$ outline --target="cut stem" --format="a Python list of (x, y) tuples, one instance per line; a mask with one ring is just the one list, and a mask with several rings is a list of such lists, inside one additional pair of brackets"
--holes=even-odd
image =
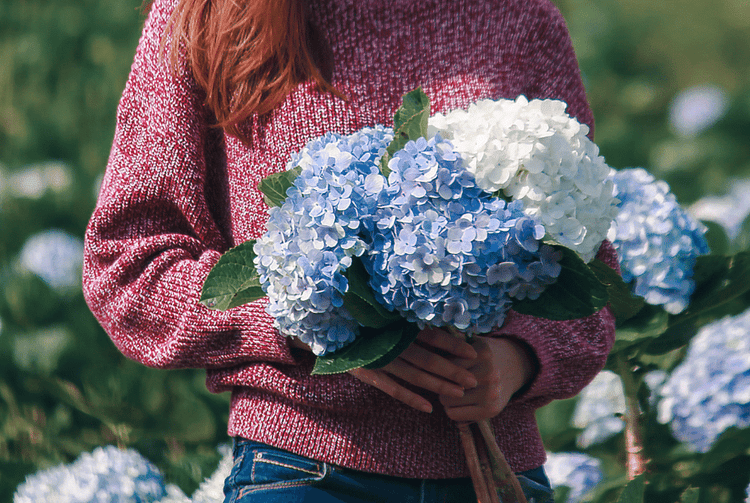
[(497, 488), (502, 498), (503, 503), (528, 503), (516, 475), (511, 469), (498, 445), (491, 425), (489, 420), (484, 420), (477, 423), (477, 427), (482, 438), (484, 444), (487, 448), (492, 466)]
[(459, 432), (465, 454), (466, 461), (469, 469), (478, 503), (491, 503), (490, 492), (492, 488), (488, 487), (487, 482), (483, 475), (478, 453), (476, 447), (473, 434), (469, 423), (457, 423)]

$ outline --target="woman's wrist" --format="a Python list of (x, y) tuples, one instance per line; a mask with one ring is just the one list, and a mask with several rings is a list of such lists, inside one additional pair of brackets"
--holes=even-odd
[(531, 384), (538, 371), (538, 363), (533, 351), (525, 342), (511, 336), (504, 336), (498, 337), (487, 337), (497, 358), (505, 363), (504, 367), (508, 373), (509, 383), (513, 396), (525, 391)]

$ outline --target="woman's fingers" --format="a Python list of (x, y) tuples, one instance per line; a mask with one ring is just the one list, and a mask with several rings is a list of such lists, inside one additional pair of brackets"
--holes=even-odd
[(420, 368), (413, 365), (407, 360), (400, 358), (395, 360), (383, 368), (387, 372), (417, 387), (439, 394), (457, 397), (463, 396), (464, 392), (464, 387), (457, 384), (430, 373)]
[(427, 328), (419, 332), (417, 339), (422, 343), (451, 354), (459, 358), (471, 360), (477, 358), (477, 352), (465, 339), (463, 335), (458, 332), (454, 335), (442, 329), (436, 328)]
[[(443, 389), (453, 390), (467, 388), (472, 388), (478, 385), (477, 380), (473, 373), (440, 355), (415, 344), (406, 349), (396, 361), (403, 359), (414, 367), (402, 369), (409, 377), (399, 376), (416, 385), (430, 390), (440, 394), (444, 393)], [(456, 396), (464, 396), (455, 392), (450, 394)], [(420, 369), (429, 373), (418, 371)]]
[(388, 376), (384, 371), (377, 369), (356, 368), (347, 372), (360, 380), (381, 390), (393, 398), (402, 402), (411, 407), (424, 412), (431, 413), (433, 409), (431, 404), (423, 397), (407, 389)]

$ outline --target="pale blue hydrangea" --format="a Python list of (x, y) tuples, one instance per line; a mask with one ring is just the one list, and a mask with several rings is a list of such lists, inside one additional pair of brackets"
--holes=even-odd
[(567, 503), (578, 503), (598, 485), (604, 479), (600, 460), (582, 453), (571, 452), (547, 453), (547, 460), (544, 467), (553, 489), (564, 486), (570, 488), (567, 499)]
[(626, 407), (623, 386), (620, 377), (612, 371), (603, 370), (581, 391), (573, 414), (572, 425), (583, 430), (577, 438), (578, 447), (585, 448), (605, 441), (624, 429), (624, 420), (619, 416), (625, 413)]
[(609, 237), (618, 253), (623, 277), (626, 282), (634, 282), (633, 290), (635, 294), (644, 298), (647, 303), (662, 306), (670, 313), (675, 314), (684, 310), (695, 287), (692, 277), (697, 256), (710, 253), (705, 238), (706, 228), (687, 213), (678, 203), (665, 182), (655, 180), (653, 176), (641, 168), (612, 171), (611, 176), (615, 185), (615, 195), (620, 200), (618, 213), (609, 231)]
[(25, 482), (18, 487), (14, 496), (14, 503), (142, 503), (158, 501), (166, 495), (164, 480), (157, 468), (134, 450), (122, 450), (112, 446), (94, 448), (92, 453), (84, 453), (70, 465), (61, 465), (29, 475)]
[(37, 275), (54, 289), (62, 292), (72, 290), (81, 286), (81, 272), (83, 257), (83, 241), (78, 237), (59, 229), (49, 229), (33, 235), (27, 239), (19, 253), (19, 260), (21, 267)]
[(389, 162), (390, 174), (375, 215), (376, 226), (369, 252), (363, 258), (371, 278), (371, 285), (378, 299), (390, 309), (396, 309), (408, 320), (421, 326), (452, 326), (468, 333), (483, 333), (501, 325), (512, 299), (537, 298), (547, 285), (555, 281), (560, 271), (560, 253), (540, 243), (545, 230), (535, 219), (524, 214), (519, 200), (509, 204), (477, 187), (474, 176), (466, 170), (459, 154), (438, 135), (428, 140), (423, 138), (407, 143)]
[(669, 114), (669, 120), (672, 127), (680, 136), (689, 138), (696, 136), (713, 125), (723, 117), (728, 109), (729, 99), (725, 90), (720, 87), (712, 85), (701, 85), (686, 89), (677, 94), (670, 105)]
[(658, 404), (658, 419), (661, 423), (669, 424), (675, 437), (698, 452), (707, 452), (720, 434), (730, 427), (745, 428), (750, 427), (750, 309), (739, 316), (723, 318), (703, 327), (691, 341), (684, 360), (676, 367), (659, 391), (661, 398)]
[(392, 131), (381, 127), (371, 129), (364, 129), (348, 136), (329, 134), (310, 142), (288, 165), (288, 169), (300, 166), (302, 171), (288, 191), (284, 205), (270, 209), (267, 233), (255, 244), (256, 264), (264, 290), (269, 298), (268, 310), (280, 332), (295, 337), (310, 345), (316, 356), (339, 349), (353, 340), (358, 330), (358, 324), (343, 306), (343, 296), (349, 287), (344, 273), (354, 256), (361, 256), (367, 246), (359, 235), (373, 226), (370, 219), (385, 181), (376, 164), (392, 139)]

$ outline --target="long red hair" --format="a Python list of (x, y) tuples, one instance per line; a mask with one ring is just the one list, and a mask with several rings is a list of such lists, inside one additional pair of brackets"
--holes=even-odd
[[(206, 104), (216, 117), (218, 127), (222, 127), (226, 132), (247, 141), (238, 125), (254, 114), (264, 115), (281, 102), (299, 83), (309, 80), (315, 82), (320, 90), (341, 96), (329, 82), (332, 67), (330, 51), (325, 44), (325, 39), (308, 20), (304, 0), (180, 0), (171, 20), (172, 43), (170, 50), (172, 61), (176, 64), (178, 52), (184, 45), (188, 63), (197, 82), (206, 91)], [(154, 0), (144, 0), (144, 10), (148, 12)]]

